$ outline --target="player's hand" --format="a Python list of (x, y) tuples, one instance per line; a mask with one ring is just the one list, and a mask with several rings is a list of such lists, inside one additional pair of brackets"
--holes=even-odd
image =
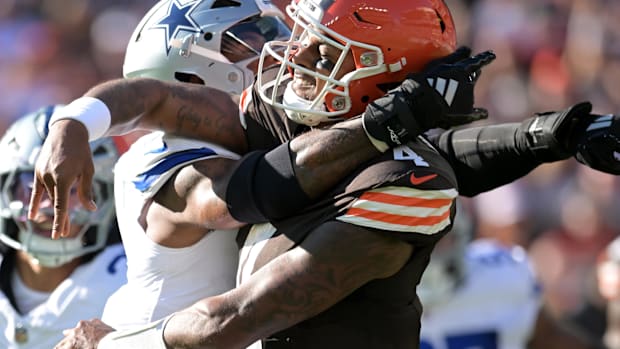
[(592, 115), (594, 118), (582, 134), (577, 145), (577, 152), (575, 156), (578, 161), (594, 169), (604, 172), (616, 175), (620, 175), (620, 116), (611, 114), (606, 115)]
[(53, 348), (55, 349), (97, 349), (98, 344), (103, 337), (116, 330), (98, 319), (93, 319), (91, 320), (85, 320), (79, 321), (76, 327), (72, 329), (68, 329), (63, 331), (64, 338)]
[(56, 239), (63, 237), (69, 237), (70, 225), (68, 213), (68, 202), (72, 186), (77, 182), (77, 189), (80, 202), (86, 209), (95, 210), (96, 206), (92, 197), (92, 181), (94, 169), (90, 147), (88, 141), (88, 133), (86, 129), (79, 121), (71, 120), (59, 120), (50, 126), (49, 133), (43, 145), (35, 166), (33, 189), (29, 207), (29, 218), (33, 219), (36, 215), (44, 193), (47, 192), (54, 208), (54, 218), (51, 238)]
[(411, 74), (403, 83), (401, 87), (405, 93), (410, 95), (410, 102), (414, 117), (418, 118), (422, 123), (423, 127), (428, 129), (438, 127), (446, 129), (455, 126), (466, 124), (489, 117), (486, 109), (474, 107), (474, 87), (481, 74), (481, 69), (495, 60), (496, 56), (492, 51), (486, 51), (470, 57), (471, 50), (466, 47), (461, 47), (452, 54), (444, 58), (431, 62), (422, 73)]
[(520, 148), (529, 150), (535, 158), (542, 162), (548, 162), (566, 159), (574, 155), (577, 150), (577, 144), (588, 127), (595, 118), (591, 114), (592, 106), (590, 102), (582, 102), (560, 111), (553, 111), (541, 113), (537, 113), (534, 117), (524, 120), (521, 124), (520, 131), (517, 135), (517, 141)]
[(483, 108), (474, 108), (474, 88), (481, 72), (481, 68), (491, 63), (496, 57), (493, 52), (487, 51), (472, 57), (470, 48), (462, 47), (447, 56), (430, 62), (422, 72), (409, 75), (399, 87), (391, 90), (384, 96), (370, 103), (366, 109), (363, 118), (364, 128), (370, 140), (380, 151), (384, 151), (391, 147), (397, 146), (430, 129), (438, 127), (448, 128), (486, 118), (489, 113)]

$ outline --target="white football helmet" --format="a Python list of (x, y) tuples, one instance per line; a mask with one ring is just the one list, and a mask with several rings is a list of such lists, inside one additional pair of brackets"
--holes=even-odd
[(290, 35), (290, 31), (282, 20), (283, 16), (282, 12), (268, 1), (262, 0), (164, 0), (157, 3), (144, 17), (133, 33), (127, 48), (123, 69), (124, 77), (147, 77), (170, 81), (196, 82), (238, 95), (253, 82), (258, 64), (258, 59), (264, 43), (271, 40), (286, 40)]
[(460, 286), (466, 275), (465, 261), (467, 246), (473, 237), (474, 231), (474, 224), (470, 213), (461, 205), (457, 203), (457, 214), (451, 231), (439, 241), (432, 252), (430, 261), (422, 276), (420, 283), (417, 288), (417, 293), (423, 305), (429, 308), (444, 301), (450, 297), (456, 288)]
[[(35, 261), (46, 267), (58, 267), (80, 256), (100, 250), (106, 245), (108, 234), (114, 223), (113, 180), (112, 168), (119, 155), (114, 141), (107, 137), (90, 143), (95, 167), (93, 182), (94, 197), (98, 208), (94, 213), (79, 206), (73, 208), (69, 214), (71, 224), (82, 227), (76, 238), (63, 238), (53, 241), (49, 236), (49, 231), (41, 232), (42, 227), (36, 228), (34, 223), (27, 219), (27, 200), (17, 197), (31, 191), (35, 164), (44, 141), (48, 133), (48, 123), (53, 111), (63, 106), (56, 105), (46, 107), (22, 117), (13, 123), (0, 140), (0, 217), (0, 241), (11, 248), (24, 251)], [(39, 211), (44, 215), (53, 216), (52, 208), (41, 207)]]

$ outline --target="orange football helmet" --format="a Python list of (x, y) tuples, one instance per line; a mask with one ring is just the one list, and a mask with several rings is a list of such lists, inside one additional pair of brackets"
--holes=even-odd
[[(312, 125), (322, 122), (355, 116), (363, 112), (369, 102), (384, 95), (387, 84), (400, 83), (408, 73), (419, 71), (432, 60), (452, 53), (456, 46), (456, 32), (451, 14), (444, 0), (293, 0), (286, 9), (288, 15), (295, 22), (290, 40), (283, 42), (274, 41), (265, 45), (261, 57), (261, 63), (268, 54), (283, 64), (274, 79), (265, 82), (259, 73), (257, 83), (261, 97), (269, 104), (285, 109), (290, 118), (301, 123)], [(302, 40), (310, 35), (316, 36), (343, 51), (330, 75), (320, 74), (295, 64), (289, 59)], [(288, 77), (289, 73), (297, 69), (326, 81), (324, 88), (312, 102), (291, 104), (280, 100), (272, 87), (277, 86)], [(352, 54), (357, 68), (337, 80), (336, 75), (345, 56)], [(259, 72), (264, 68), (260, 64)]]

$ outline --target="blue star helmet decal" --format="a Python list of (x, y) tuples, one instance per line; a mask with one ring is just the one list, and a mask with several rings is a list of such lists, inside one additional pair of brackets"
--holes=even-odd
[(200, 33), (201, 30), (198, 24), (192, 19), (191, 14), (193, 10), (200, 2), (200, 0), (188, 1), (176, 0), (172, 0), (164, 17), (155, 25), (150, 29), (164, 29), (166, 37), (165, 38), (166, 51), (168, 55), (171, 47), (171, 41), (181, 32), (186, 32), (189, 34)]

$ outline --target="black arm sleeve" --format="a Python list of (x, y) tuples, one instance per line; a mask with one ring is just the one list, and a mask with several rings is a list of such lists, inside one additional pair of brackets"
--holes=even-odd
[(494, 125), (447, 131), (429, 138), (444, 154), (454, 169), (457, 177), (460, 195), (471, 197), (481, 193), (501, 186), (522, 177), (542, 163), (534, 157), (527, 147), (520, 135), (520, 123), (505, 123), (507, 124)]
[(230, 214), (238, 221), (251, 224), (277, 220), (294, 215), (312, 203), (312, 199), (304, 192), (295, 176), (294, 166), (290, 154), (289, 141), (270, 151), (256, 151), (246, 154), (239, 162), (237, 167), (232, 174), (226, 189), (226, 200)]

